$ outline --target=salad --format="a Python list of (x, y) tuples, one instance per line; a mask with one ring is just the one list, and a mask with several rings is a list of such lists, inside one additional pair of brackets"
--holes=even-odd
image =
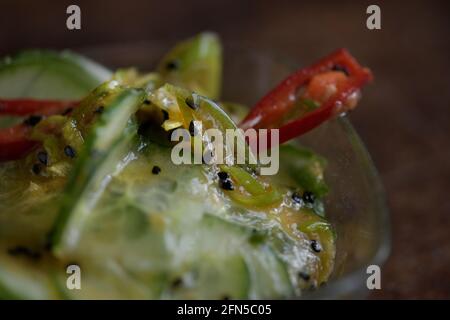
[[(0, 61), (0, 298), (27, 299), (236, 299), (291, 298), (325, 284), (333, 272), (337, 235), (327, 219), (323, 201), (329, 191), (325, 179), (326, 159), (300, 144), (294, 139), (324, 122), (356, 107), (361, 89), (372, 77), (369, 70), (360, 66), (346, 50), (340, 49), (312, 65), (291, 74), (251, 108), (224, 100), (220, 95), (222, 71), (222, 48), (218, 37), (211, 33), (203, 33), (178, 44), (163, 57), (153, 72), (143, 73), (135, 68), (121, 69), (114, 72), (74, 52), (26, 51)], [(279, 148), (279, 172), (273, 175), (262, 175), (262, 163), (238, 164), (207, 162), (179, 165), (172, 161), (174, 130), (185, 129), (190, 133), (190, 144), (207, 145), (208, 137), (199, 135), (195, 126), (196, 120), (206, 129), (251, 129), (278, 132), (279, 142), (266, 148)], [(80, 271), (79, 288), (69, 287), (70, 266), (77, 266)], [(251, 150), (243, 143), (249, 157), (261, 150)]]

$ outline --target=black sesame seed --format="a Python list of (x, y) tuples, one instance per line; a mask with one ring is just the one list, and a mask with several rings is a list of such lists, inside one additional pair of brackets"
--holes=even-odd
[(332, 67), (333, 72), (334, 71), (339, 71), (344, 73), (345, 75), (349, 76), (349, 72), (348, 72), (347, 68), (341, 65), (340, 65), (337, 64)]
[(230, 178), (228, 173), (223, 171), (219, 171), (221, 172), (217, 172), (219, 173), (217, 174), (220, 180), (226, 180)]
[(42, 119), (42, 117), (40, 116), (35, 115), (31, 115), (24, 121), (24, 125), (25, 124), (29, 126), (34, 126), (38, 124)]
[(293, 192), (291, 198), (292, 196), (292, 199), (295, 203), (300, 204), (302, 202), (302, 198), (300, 194), (297, 192)]
[(161, 172), (161, 168), (157, 166), (154, 166), (152, 169), (152, 174), (156, 175), (160, 173)]
[(164, 120), (168, 120), (169, 119), (169, 115), (167, 111), (166, 110), (162, 110), (163, 118)]
[(171, 286), (174, 290), (175, 289), (181, 286), (182, 286), (183, 282), (182, 278), (176, 278), (172, 281)]
[(146, 99), (144, 100), (144, 104), (149, 105), (151, 104), (150, 100)]
[(234, 187), (232, 181), (229, 179), (225, 179), (227, 180), (219, 180), (219, 185), (222, 189), (232, 191), (230, 190), (234, 190)]
[(66, 156), (70, 158), (74, 158), (76, 156), (76, 152), (75, 149), (68, 145), (64, 148), (64, 152)]
[(32, 172), (37, 175), (39, 175), (41, 171), (41, 165), (37, 163), (35, 164), (33, 164), (32, 168)]
[(173, 61), (169, 61), (166, 65), (167, 70), (173, 71), (179, 69), (180, 65), (180, 62), (177, 60), (171, 60)]
[(220, 171), (222, 172), (218, 172), (219, 181), (219, 185), (222, 189), (227, 190), (234, 190), (234, 187), (231, 179), (230, 178), (229, 174), (226, 172)]
[(223, 295), (221, 298), (221, 300), (229, 300), (232, 298), (228, 295)]
[(185, 100), (186, 105), (189, 107), (194, 110), (198, 109), (199, 106), (195, 103), (193, 98), (191, 97), (187, 97)]
[(104, 111), (104, 106), (100, 106), (98, 107), (94, 110), (95, 115), (96, 114), (102, 114)]
[(310, 275), (304, 272), (299, 272), (298, 275), (298, 277), (305, 281), (309, 281), (310, 279)]
[(303, 194), (303, 200), (307, 203), (312, 203), (310, 204), (314, 203), (315, 199), (315, 195), (312, 192), (306, 191)]
[(37, 155), (37, 159), (38, 159), (41, 164), (42, 162), (42, 164), (47, 166), (48, 164), (48, 153), (45, 151), (39, 151)]
[(310, 246), (311, 244), (311, 248), (314, 252), (318, 253), (322, 251), (322, 247), (318, 241), (314, 240), (312, 240)]

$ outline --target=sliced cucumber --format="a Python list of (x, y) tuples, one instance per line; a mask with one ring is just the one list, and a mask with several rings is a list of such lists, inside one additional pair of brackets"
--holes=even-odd
[(7, 249), (2, 246), (0, 250), (0, 299), (54, 299), (59, 297), (59, 294), (53, 284), (48, 272), (49, 265), (46, 265), (40, 261), (29, 261), (26, 257), (10, 256), (6, 253)]
[(221, 299), (225, 298), (236, 299), (243, 299), (247, 297), (250, 284), (249, 272), (242, 251), (242, 246), (246, 244), (247, 238), (251, 234), (251, 230), (231, 223), (215, 216), (207, 214), (201, 220), (188, 227), (179, 226), (176, 235), (178, 245), (171, 254), (173, 258), (172, 266), (170, 267), (171, 275), (169, 286), (166, 292), (166, 297), (178, 299)]
[(95, 206), (96, 202), (104, 187), (105, 180), (120, 165), (121, 159), (130, 151), (130, 143), (135, 136), (137, 129), (131, 122), (130, 118), (142, 103), (145, 97), (144, 90), (124, 89), (113, 101), (110, 105), (105, 107), (105, 111), (91, 130), (83, 149), (76, 163), (66, 189), (63, 202), (55, 226), (53, 236), (53, 248), (56, 256), (63, 256), (76, 247), (80, 234), (80, 230), (83, 226), (83, 221)]
[(94, 62), (77, 54), (67, 51), (60, 53), (49, 51), (26, 51), (11, 57), (6, 57), (0, 63), (0, 97), (5, 98), (21, 98), (25, 97), (47, 99), (80, 99), (100, 84), (110, 78), (112, 74), (109, 70)]
[(284, 177), (280, 177), (280, 180), (288, 181), (293, 180), (294, 184), (298, 185), (305, 190), (313, 192), (318, 197), (322, 197), (328, 193), (328, 187), (325, 181), (324, 174), (326, 163), (326, 159), (306, 148), (297, 146), (297, 145), (288, 144), (280, 147), (280, 161), (281, 159), (280, 167), (285, 167), (290, 176)]
[(246, 260), (251, 276), (251, 287), (247, 298), (254, 299), (274, 299), (292, 296), (294, 292), (286, 265), (267, 244), (256, 249), (247, 251)]
[(179, 43), (172, 50), (167, 53), (158, 65), (158, 72), (162, 75), (162, 79), (166, 82), (182, 87), (214, 99), (220, 96), (222, 72), (222, 49), (220, 41), (216, 35), (212, 33), (204, 32), (192, 38)]

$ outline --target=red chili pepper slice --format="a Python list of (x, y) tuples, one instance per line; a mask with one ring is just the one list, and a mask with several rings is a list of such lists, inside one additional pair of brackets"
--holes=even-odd
[(76, 101), (69, 101), (47, 100), (23, 99), (0, 99), (0, 115), (14, 115), (18, 116), (35, 115), (40, 115), (45, 116), (57, 114), (62, 113), (71, 108), (75, 107), (78, 102)]
[[(0, 99), (0, 115), (31, 116), (31, 115), (48, 116), (63, 113), (69, 109), (75, 107), (78, 102), (74, 101), (41, 100), (27, 99)], [(28, 136), (32, 127), (22, 124), (9, 128), (0, 129), (0, 162), (18, 159), (28, 154), (38, 143), (34, 141), (29, 140)]]
[[(348, 97), (372, 79), (372, 73), (366, 68), (361, 67), (353, 57), (344, 49), (340, 49), (309, 67), (300, 70), (290, 75), (258, 102), (239, 126), (244, 129), (251, 128), (268, 128), (272, 127), (279, 122), (282, 118), (295, 104), (297, 90), (308, 83), (313, 77), (322, 73), (329, 71), (336, 66), (343, 67), (349, 73), (344, 83), (340, 83), (336, 93), (323, 102), (320, 107), (303, 115), (299, 118), (285, 124), (279, 128), (279, 143), (281, 144), (289, 140), (307, 132), (333, 117), (346, 111), (350, 108), (344, 105)], [(266, 147), (270, 147), (270, 139), (267, 139), (269, 145)], [(267, 133), (270, 135), (270, 128)]]
[[(340, 49), (326, 57), (309, 67), (301, 69), (290, 75), (258, 102), (239, 126), (244, 129), (251, 128), (268, 128), (279, 122), (282, 118), (295, 104), (297, 90), (308, 83), (314, 76), (330, 70), (335, 66), (344, 67), (348, 73), (348, 85), (339, 92), (348, 91), (352, 87), (359, 88), (372, 78), (371, 74), (369, 70), (361, 67), (346, 49)], [(323, 107), (327, 106), (326, 109), (333, 108), (328, 102), (335, 102), (344, 101), (337, 94), (331, 98), (318, 109), (314, 111), (314, 117), (310, 116), (303, 122), (296, 122), (296, 125), (304, 125), (313, 123), (311, 117), (317, 120), (325, 121), (335, 113), (329, 110), (325, 112)]]
[(0, 161), (6, 161), (18, 159), (24, 156), (30, 152), (38, 143), (33, 141), (28, 140), (28, 135), (31, 129), (31, 127), (22, 124), (9, 128), (0, 129)]
[[(335, 116), (347, 111), (348, 108), (344, 107), (344, 102), (349, 96), (360, 88), (370, 80), (368, 74), (360, 74), (348, 80), (344, 87), (330, 98), (317, 109), (308, 113), (303, 116), (280, 127), (279, 132), (279, 143), (281, 144), (305, 133), (311, 130), (319, 125)], [(270, 128), (267, 133), (270, 134)]]

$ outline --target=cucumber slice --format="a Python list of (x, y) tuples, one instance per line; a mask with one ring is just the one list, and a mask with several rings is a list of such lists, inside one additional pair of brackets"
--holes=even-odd
[(98, 64), (86, 58), (74, 53), (67, 51), (60, 53), (49, 51), (25, 51), (12, 57), (6, 57), (0, 63), (0, 96), (3, 98), (21, 98), (25, 97), (47, 99), (80, 99), (96, 87), (101, 83), (109, 79), (113, 75), (110, 71)]
[(219, 38), (213, 33), (205, 32), (185, 41), (181, 42), (166, 54), (159, 64), (157, 69), (164, 81), (190, 90), (214, 99), (218, 98), (220, 95), (222, 72), (222, 48)]
[(291, 181), (293, 180), (293, 185), (298, 185), (305, 190), (313, 192), (318, 198), (325, 196), (328, 192), (328, 187), (325, 181), (324, 174), (326, 166), (326, 159), (306, 148), (291, 144), (280, 146), (280, 157), (281, 161), (280, 166), (288, 169), (284, 172), (289, 172), (289, 176), (285, 177), (280, 177), (280, 180)]
[(49, 266), (41, 261), (32, 261), (28, 260), (24, 257), (9, 256), (7, 253), (7, 249), (3, 245), (0, 249), (0, 299), (26, 299), (30, 300), (41, 299), (54, 299), (59, 297), (57, 290), (54, 286), (51, 278), (46, 270)]
[(278, 257), (269, 245), (263, 245), (256, 249), (247, 251), (248, 253), (245, 258), (251, 275), (251, 287), (248, 294), (248, 298), (253, 299), (270, 299), (283, 298), (292, 296), (294, 292), (289, 276), (286, 264)]
[(110, 105), (105, 107), (105, 111), (91, 130), (83, 149), (76, 163), (64, 194), (64, 199), (53, 232), (53, 245), (54, 253), (58, 256), (63, 256), (76, 247), (84, 221), (95, 205), (104, 187), (109, 175), (119, 166), (122, 158), (130, 151), (130, 143), (136, 134), (137, 127), (130, 122), (130, 118), (142, 103), (145, 98), (144, 90), (124, 89), (113, 101)]
[(166, 293), (167, 297), (177, 299), (243, 299), (247, 297), (250, 284), (249, 272), (243, 255), (242, 248), (246, 243), (252, 230), (231, 223), (215, 216), (206, 214), (200, 221), (183, 230), (179, 230), (178, 240), (179, 248), (170, 254), (175, 262), (172, 267), (170, 285)]

